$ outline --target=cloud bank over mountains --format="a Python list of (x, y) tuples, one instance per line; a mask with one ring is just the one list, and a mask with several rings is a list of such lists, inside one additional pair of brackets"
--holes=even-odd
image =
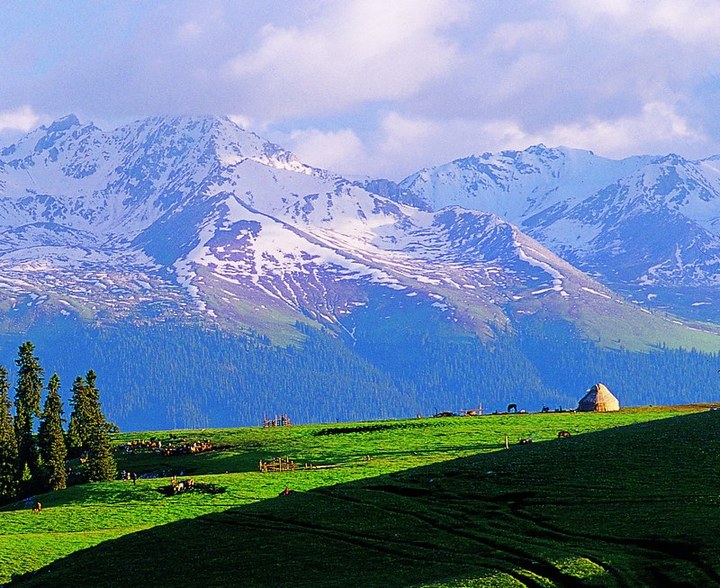
[(244, 125), (293, 149), (304, 161), (350, 175), (364, 173), (398, 179), (416, 169), (472, 153), (523, 148), (538, 142), (588, 149), (615, 159), (635, 153), (676, 153), (693, 158), (720, 152), (720, 123), (714, 113), (720, 87), (719, 37), (720, 7), (709, 1), (590, 2), (573, 0), (552, 3), (448, 0), (337, 2), (311, 0), (271, 5), (220, 0), (152, 4), (78, 1), (71, 5), (45, 2), (31, 8), (17, 0), (0, 5), (5, 34), (1, 40), (0, 139), (16, 135), (72, 111), (107, 128), (151, 114), (229, 114)]

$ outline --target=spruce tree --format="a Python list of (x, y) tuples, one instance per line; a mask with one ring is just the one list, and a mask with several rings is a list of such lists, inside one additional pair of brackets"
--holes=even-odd
[(42, 474), (44, 486), (49, 490), (58, 490), (66, 487), (66, 467), (67, 449), (65, 443), (63, 427), (63, 413), (62, 402), (59, 394), (60, 378), (55, 372), (48, 383), (48, 395), (46, 399), (39, 428), (38, 442), (42, 466)]
[(117, 466), (111, 450), (109, 434), (107, 428), (101, 426), (93, 429), (89, 443), (87, 467), (87, 479), (89, 482), (113, 480), (116, 476), (117, 472)]
[(87, 383), (82, 376), (78, 376), (74, 381), (72, 387), (72, 394), (70, 402), (72, 409), (68, 430), (68, 447), (70, 457), (74, 458), (78, 457), (88, 450), (89, 446), (90, 433), (92, 420), (92, 403), (89, 397), (89, 392)]
[(75, 452), (87, 455), (86, 477), (88, 481), (101, 481), (114, 479), (117, 471), (116, 464), (111, 452), (109, 432), (116, 427), (107, 421), (101, 409), (98, 390), (96, 386), (96, 374), (91, 369), (84, 378), (78, 376), (73, 385), (73, 412), (71, 416), (69, 436), (71, 446)]
[(97, 419), (103, 426), (107, 432), (115, 432), (119, 431), (117, 425), (109, 422), (105, 416), (101, 409), (100, 394), (96, 386), (96, 381), (97, 377), (94, 371), (90, 369), (87, 373), (85, 378), (87, 385), (88, 396), (92, 404), (92, 411)]
[(44, 373), (38, 359), (34, 354), (34, 345), (29, 340), (20, 346), (16, 363), (18, 367), (18, 380), (16, 385), (15, 406), (16, 415), (14, 425), (18, 448), (18, 470), (35, 475), (38, 465), (38, 459), (36, 443), (33, 434), (35, 418), (39, 416), (42, 390), (43, 386), (42, 377)]
[(19, 487), (18, 460), (18, 450), (11, 412), (11, 402), (9, 396), (9, 383), (7, 377), (7, 370), (0, 365), (0, 502), (9, 501), (17, 496)]

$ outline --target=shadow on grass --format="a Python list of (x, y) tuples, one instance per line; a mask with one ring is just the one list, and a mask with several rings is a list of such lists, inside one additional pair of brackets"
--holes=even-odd
[(559, 586), (720, 585), (720, 563), (715, 544), (720, 531), (720, 505), (717, 474), (720, 469), (720, 412), (679, 417), (464, 458), (354, 482), (284, 496), (135, 533), (68, 556), (39, 571), (17, 579), (10, 586), (127, 586), (130, 582), (151, 586), (386, 586), (467, 585), (452, 581), (535, 586), (547, 581)]

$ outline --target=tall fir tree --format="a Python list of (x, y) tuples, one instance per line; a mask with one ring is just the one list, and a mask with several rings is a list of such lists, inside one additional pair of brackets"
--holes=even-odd
[(42, 377), (44, 372), (34, 352), (36, 347), (28, 340), (20, 346), (16, 363), (18, 370), (15, 400), (15, 420), (14, 425), (18, 448), (18, 468), (25, 478), (28, 471), (32, 476), (36, 473), (38, 466), (38, 456), (36, 442), (33, 434), (36, 417), (40, 414), (41, 397), (43, 386)]
[(70, 404), (72, 408), (68, 429), (68, 441), (69, 457), (76, 458), (88, 450), (92, 420), (93, 404), (90, 397), (90, 392), (86, 380), (81, 376), (77, 376), (73, 383), (71, 391), (72, 393)]
[(107, 427), (95, 427), (91, 433), (89, 444), (87, 466), (87, 481), (91, 482), (100, 481), (107, 481), (115, 479), (117, 472), (117, 466), (111, 451), (111, 447), (109, 435)]
[(84, 378), (79, 375), (73, 383), (73, 394), (71, 402), (73, 409), (71, 416), (69, 428), (69, 441), (72, 453), (76, 455), (87, 454), (86, 477), (88, 481), (102, 481), (115, 479), (117, 467), (112, 455), (109, 434), (115, 427), (107, 421), (101, 409), (99, 391), (96, 386), (96, 373), (91, 369)]
[(103, 412), (102, 412), (100, 400), (100, 393), (96, 386), (96, 382), (97, 376), (93, 370), (89, 370), (85, 376), (85, 380), (87, 384), (88, 394), (92, 404), (92, 411), (97, 419), (108, 432), (116, 432), (120, 429), (114, 424), (109, 422)]
[(18, 457), (18, 450), (11, 410), (12, 404), (9, 397), (9, 384), (7, 376), (7, 370), (0, 365), (0, 502), (12, 500), (17, 496), (19, 488)]
[(67, 451), (63, 428), (63, 414), (62, 401), (59, 394), (60, 380), (58, 374), (54, 373), (48, 383), (48, 393), (43, 410), (39, 427), (38, 442), (41, 461), (42, 483), (47, 490), (58, 490), (66, 487), (66, 467)]

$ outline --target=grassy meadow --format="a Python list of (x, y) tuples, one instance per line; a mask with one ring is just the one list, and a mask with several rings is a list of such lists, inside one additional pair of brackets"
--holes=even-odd
[[(118, 448), (134, 439), (211, 439), (216, 449), (202, 454), (163, 456), (154, 453), (118, 454), (118, 467), (144, 475), (140, 480), (90, 484), (39, 496), (44, 510), (36, 515), (29, 504), (13, 504), (0, 509), (0, 583), (21, 586), (125, 586), (130, 581), (149, 586), (563, 586), (720, 585), (720, 555), (714, 547), (720, 528), (720, 413), (702, 406), (629, 409), (607, 414), (577, 413), (520, 414), (284, 427), (116, 434)], [(224, 494), (192, 492), (168, 497), (158, 491), (174, 475), (224, 487)], [(260, 474), (258, 461), (281, 456), (323, 468)], [(571, 432), (569, 439), (557, 439), (560, 430)], [(532, 445), (518, 445), (520, 438), (533, 438)], [(293, 492), (287, 496), (278, 496), (287, 485)]]

